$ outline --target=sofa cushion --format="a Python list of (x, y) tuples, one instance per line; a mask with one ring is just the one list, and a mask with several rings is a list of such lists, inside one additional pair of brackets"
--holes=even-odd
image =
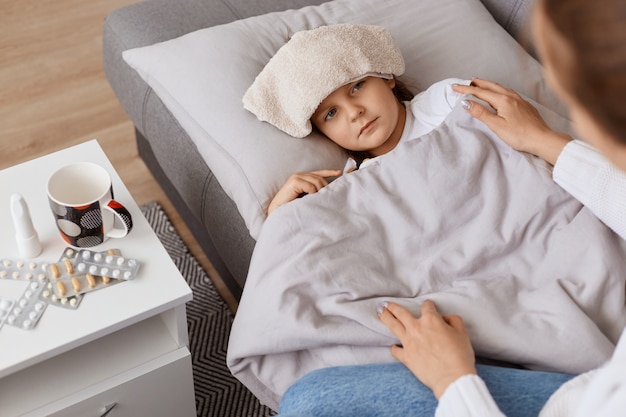
[(152, 88), (186, 131), (226, 192), (235, 203), (252, 235), (256, 240), (266, 217), (266, 210), (274, 195), (292, 173), (343, 167), (346, 156), (342, 150), (316, 132), (303, 139), (294, 139), (273, 126), (259, 121), (242, 107), (242, 96), (271, 57), (295, 32), (323, 25), (343, 22), (382, 25), (391, 32), (403, 53), (407, 71), (399, 78), (414, 92), (419, 92), (438, 80), (451, 77), (470, 78), (475, 76), (496, 81), (513, 88), (562, 114), (564, 109), (544, 85), (540, 66), (493, 18), (479, 0), (388, 0), (384, 4), (377, 0), (336, 0), (324, 4), (262, 15), (200, 30), (169, 41), (125, 51), (123, 57)]

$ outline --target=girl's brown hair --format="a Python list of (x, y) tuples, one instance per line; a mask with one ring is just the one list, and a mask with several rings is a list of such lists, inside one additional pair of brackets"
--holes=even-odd
[(538, 0), (537, 13), (543, 13), (544, 19), (561, 36), (570, 59), (563, 59), (563, 51), (548, 43), (547, 54), (559, 77), (559, 82), (578, 103), (587, 109), (591, 116), (599, 123), (618, 141), (626, 144), (626, 0), (604, 0), (597, 2), (586, 0)]

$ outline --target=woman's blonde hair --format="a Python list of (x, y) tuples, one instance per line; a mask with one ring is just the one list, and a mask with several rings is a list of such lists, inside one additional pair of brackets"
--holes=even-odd
[(599, 1), (581, 0), (538, 0), (537, 12), (543, 13), (545, 22), (560, 34), (572, 59), (559, 59), (559, 54), (563, 52), (548, 42), (547, 57), (557, 70), (559, 82), (578, 103), (585, 108), (596, 121), (604, 126), (607, 131), (618, 141), (626, 144), (626, 0), (603, 0)]

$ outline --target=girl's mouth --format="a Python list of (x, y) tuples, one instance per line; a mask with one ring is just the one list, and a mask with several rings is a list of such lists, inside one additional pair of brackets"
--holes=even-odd
[(359, 136), (370, 129), (374, 124), (376, 122), (377, 118), (367, 123), (360, 129)]

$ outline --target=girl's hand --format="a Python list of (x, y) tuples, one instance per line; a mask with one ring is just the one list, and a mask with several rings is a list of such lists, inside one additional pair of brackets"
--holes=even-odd
[(480, 103), (470, 100), (466, 100), (470, 114), (487, 125), (493, 132), (514, 149), (530, 153), (539, 157), (554, 165), (563, 148), (571, 139), (568, 135), (553, 131), (545, 122), (535, 107), (521, 97), (516, 91), (504, 87), (497, 83), (479, 79), (473, 79), (471, 85), (454, 85), (452, 90), (464, 94), (470, 94), (488, 103), (496, 112), (495, 115)]
[(462, 376), (469, 374), (476, 374), (474, 352), (462, 319), (459, 315), (447, 316), (441, 316), (433, 302), (428, 300), (422, 304), (420, 318), (414, 317), (410, 311), (394, 303), (385, 304), (379, 311), (379, 316), (381, 320), (401, 342), (401, 346), (394, 345), (390, 348), (393, 356), (404, 364), (421, 381), (432, 390), (437, 399), (441, 397), (449, 385)]
[(268, 208), (268, 215), (271, 214), (274, 210), (282, 205), (294, 200), (304, 193), (309, 194), (315, 193), (329, 184), (326, 178), (341, 175), (342, 170), (320, 170), (318, 171), (303, 173), (296, 173), (290, 176), (286, 182), (281, 188), (271, 202)]

